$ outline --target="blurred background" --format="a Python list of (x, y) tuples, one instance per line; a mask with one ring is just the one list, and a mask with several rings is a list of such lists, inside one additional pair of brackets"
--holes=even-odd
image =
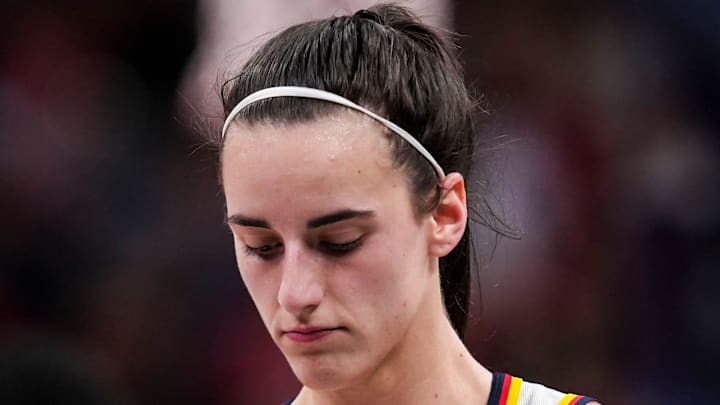
[[(219, 124), (219, 104), (214, 88), (218, 72), (235, 68), (271, 33), (298, 22), (351, 11), (375, 2), (354, 0), (292, 2), (219, 0), (9, 1), (0, 21), (0, 403), (153, 404), (275, 404), (294, 395), (299, 386), (265, 331), (235, 269), (231, 237), (223, 224), (223, 201), (217, 186), (214, 152), (204, 147), (195, 127), (201, 116)], [(566, 390), (592, 394), (607, 404), (668, 404), (713, 403), (719, 394), (713, 370), (720, 360), (720, 272), (720, 181), (720, 113), (720, 6), (710, 1), (429, 1), (406, 2), (431, 23), (457, 32), (468, 83), (486, 98), (491, 114), (484, 117), (483, 136), (511, 141), (498, 151), (478, 182), (491, 184), (492, 198), (510, 222), (523, 232), (521, 241), (504, 239), (494, 250), (491, 233), (479, 229), (486, 241), (480, 243), (482, 297), (476, 296), (468, 344), (484, 365)]]

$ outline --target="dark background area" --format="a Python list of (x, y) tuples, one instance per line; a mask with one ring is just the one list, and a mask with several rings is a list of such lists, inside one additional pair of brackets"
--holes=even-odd
[[(503, 240), (490, 259), (493, 244), (480, 242), (482, 301), (478, 298), (467, 342), (483, 364), (559, 388), (594, 395), (607, 404), (654, 403), (669, 404), (712, 403), (717, 393), (713, 370), (720, 359), (719, 307), (720, 219), (719, 196), (720, 7), (713, 2), (639, 1), (569, 2), (492, 1), (451, 3), (452, 30), (457, 31), (468, 82), (484, 95), (491, 112), (482, 129), (485, 136), (511, 140), (496, 155), (478, 181), (492, 183), (493, 198), (523, 235), (521, 241)], [(223, 224), (223, 202), (217, 186), (214, 151), (203, 149), (193, 124), (197, 118), (177, 92), (190, 57), (198, 50), (198, 3), (190, 1), (10, 1), (0, 17), (0, 328), (0, 403), (14, 403), (18, 397), (46, 404), (51, 397), (71, 403), (181, 404), (276, 403), (292, 395), (299, 387), (262, 325), (235, 269), (231, 239)], [(337, 9), (328, 1), (328, 16)]]

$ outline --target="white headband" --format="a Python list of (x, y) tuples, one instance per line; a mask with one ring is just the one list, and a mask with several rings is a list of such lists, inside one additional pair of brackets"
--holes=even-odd
[(351, 101), (336, 94), (317, 89), (304, 87), (286, 86), (280, 86), (262, 89), (247, 96), (236, 105), (228, 115), (225, 121), (222, 132), (223, 139), (230, 125), (239, 112), (249, 105), (258, 101), (265, 99), (279, 97), (298, 97), (322, 100), (331, 102), (345, 106), (361, 112), (369, 116), (383, 124), (405, 140), (417, 150), (433, 167), (441, 180), (445, 177), (444, 171), (432, 156), (422, 144), (406, 131), (394, 123)]

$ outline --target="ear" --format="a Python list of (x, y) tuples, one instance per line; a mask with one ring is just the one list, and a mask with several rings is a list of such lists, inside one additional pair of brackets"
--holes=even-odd
[(428, 241), (429, 252), (431, 256), (439, 257), (443, 257), (450, 253), (460, 241), (465, 231), (467, 220), (467, 213), (466, 194), (463, 176), (458, 173), (450, 173), (441, 181), (442, 192), (442, 196), (438, 205), (432, 213), (430, 220), (430, 227)]

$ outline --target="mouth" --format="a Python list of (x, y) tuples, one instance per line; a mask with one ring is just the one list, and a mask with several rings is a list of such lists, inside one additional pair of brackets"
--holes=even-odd
[(347, 329), (343, 327), (303, 327), (283, 332), (286, 337), (292, 341), (298, 343), (306, 343), (315, 342)]

